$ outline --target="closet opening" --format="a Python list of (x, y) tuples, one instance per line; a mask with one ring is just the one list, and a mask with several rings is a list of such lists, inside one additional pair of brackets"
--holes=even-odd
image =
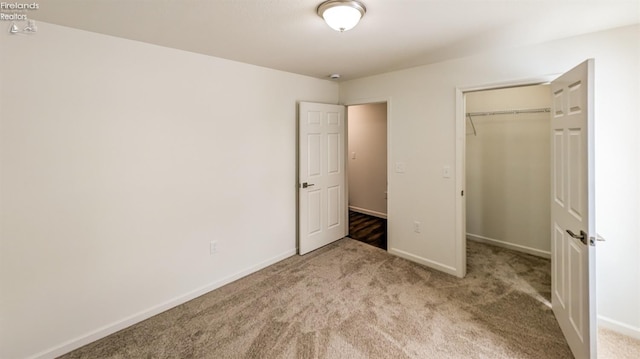
[(549, 259), (551, 247), (550, 230), (550, 107), (549, 85), (535, 85), (469, 92), (465, 93), (466, 138), (465, 153), (465, 165), (466, 235), (467, 240), (493, 245)]
[(500, 278), (507, 269), (501, 266), (517, 267), (518, 278), (505, 280), (517, 280), (533, 298), (551, 307), (551, 232), (550, 144), (551, 100), (549, 84), (464, 92), (465, 133), (464, 140), (464, 195), (462, 199), (464, 203), (466, 259), (465, 267), (481, 266), (492, 269), (495, 276)]
[(347, 167), (349, 226), (349, 237), (356, 240), (387, 250), (387, 121), (387, 102), (352, 105), (347, 107)]

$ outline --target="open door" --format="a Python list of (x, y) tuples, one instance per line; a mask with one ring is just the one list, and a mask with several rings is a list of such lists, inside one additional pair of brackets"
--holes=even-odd
[(576, 358), (596, 358), (595, 256), (594, 156), (593, 82), (594, 62), (591, 58), (551, 82), (552, 98), (551, 141), (551, 194), (552, 308), (571, 350)]
[(302, 102), (299, 107), (299, 210), (298, 216), (299, 224), (299, 254), (304, 254), (342, 238), (346, 236), (347, 227), (345, 193), (345, 165), (344, 161), (345, 147), (345, 106)]

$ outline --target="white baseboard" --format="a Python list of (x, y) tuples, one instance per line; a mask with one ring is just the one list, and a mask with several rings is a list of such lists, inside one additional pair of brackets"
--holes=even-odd
[(296, 254), (296, 249), (294, 248), (241, 271), (174, 298), (148, 309), (132, 315), (128, 317), (95, 330), (77, 338), (73, 339), (29, 357), (29, 359), (50, 359), (55, 358), (102, 338), (168, 310), (198, 297), (232, 282), (278, 262)]
[(598, 325), (616, 332), (636, 339), (640, 339), (640, 328), (636, 327), (602, 316), (598, 316)]
[(375, 211), (357, 207), (351, 206), (349, 206), (349, 210), (360, 213), (380, 218), (387, 219), (387, 214), (385, 213)]
[(455, 276), (459, 276), (458, 275), (456, 268), (434, 261), (424, 258), (395, 248), (391, 248), (387, 251), (390, 253), (406, 259), (426, 266)]
[(502, 241), (482, 236), (467, 233), (466, 235), (467, 239), (473, 240), (478, 242), (485, 243), (509, 249), (525, 253), (544, 258), (549, 259), (551, 258), (551, 254), (549, 251), (545, 251), (534, 248), (529, 247), (507, 242)]

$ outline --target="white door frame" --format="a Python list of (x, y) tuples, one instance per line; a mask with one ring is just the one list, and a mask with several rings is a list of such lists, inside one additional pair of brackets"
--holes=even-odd
[[(346, 203), (347, 225), (349, 224), (348, 219), (349, 193), (348, 168), (348, 136), (348, 107), (351, 106), (363, 105), (381, 103), (386, 103), (387, 135), (387, 169), (386, 173), (387, 177), (387, 185), (389, 182), (389, 177), (391, 162), (391, 127), (391, 97), (374, 97), (372, 98), (368, 98), (356, 100), (352, 102), (342, 104), (347, 107), (345, 117), (346, 121), (345, 124), (346, 128), (345, 143), (345, 147), (347, 151), (345, 151), (345, 161), (347, 168), (345, 172)], [(388, 228), (391, 218), (389, 208), (389, 204), (390, 194), (388, 190), (388, 184), (387, 187), (387, 252), (391, 247), (391, 239)]]
[(467, 190), (465, 181), (466, 175), (465, 157), (466, 145), (466, 122), (464, 93), (475, 91), (492, 90), (504, 88), (527, 86), (544, 84), (550, 82), (562, 74), (550, 74), (526, 79), (495, 83), (488, 83), (471, 86), (464, 86), (456, 87), (456, 118), (455, 173), (456, 198), (455, 203), (455, 228), (456, 276), (462, 278), (466, 276), (466, 266), (467, 262), (466, 249), (466, 196), (462, 193)]

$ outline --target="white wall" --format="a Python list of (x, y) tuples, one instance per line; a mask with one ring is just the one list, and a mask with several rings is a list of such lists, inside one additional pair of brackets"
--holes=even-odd
[[(466, 231), (469, 238), (548, 258), (550, 255), (550, 112), (534, 113), (504, 114), (472, 117), (476, 132), (474, 136), (468, 119), (466, 142)], [(549, 108), (551, 100), (549, 85), (539, 85), (472, 92), (465, 95), (466, 112), (488, 112), (527, 109)]]
[(348, 161), (349, 207), (360, 212), (385, 218), (387, 211), (386, 195), (387, 185), (387, 108), (386, 103), (374, 103), (376, 104), (354, 105), (348, 107)]
[[(38, 22), (39, 32), (31, 36), (0, 34), (0, 195), (2, 199), (0, 217), (0, 358), (53, 357), (295, 253), (296, 245), (296, 101), (338, 102), (338, 87), (336, 83)], [(218, 240), (218, 255), (209, 256), (209, 241)]]
[[(391, 252), (449, 272), (457, 271), (455, 240), (455, 204), (458, 191), (455, 186), (456, 177), (442, 178), (443, 165), (455, 167), (456, 135), (455, 131), (456, 89), (519, 80), (564, 72), (591, 57), (595, 58), (596, 173), (597, 229), (608, 241), (598, 245), (597, 268), (598, 312), (602, 323), (640, 337), (640, 233), (638, 229), (640, 166), (639, 130), (640, 66), (640, 26), (636, 25), (542, 44), (478, 55), (342, 83), (340, 90), (342, 103), (354, 103), (370, 98), (390, 98), (390, 168), (398, 161), (406, 164), (406, 173), (390, 173), (388, 207), (388, 243)], [(426, 224), (421, 234), (413, 233), (413, 220), (419, 220)]]

